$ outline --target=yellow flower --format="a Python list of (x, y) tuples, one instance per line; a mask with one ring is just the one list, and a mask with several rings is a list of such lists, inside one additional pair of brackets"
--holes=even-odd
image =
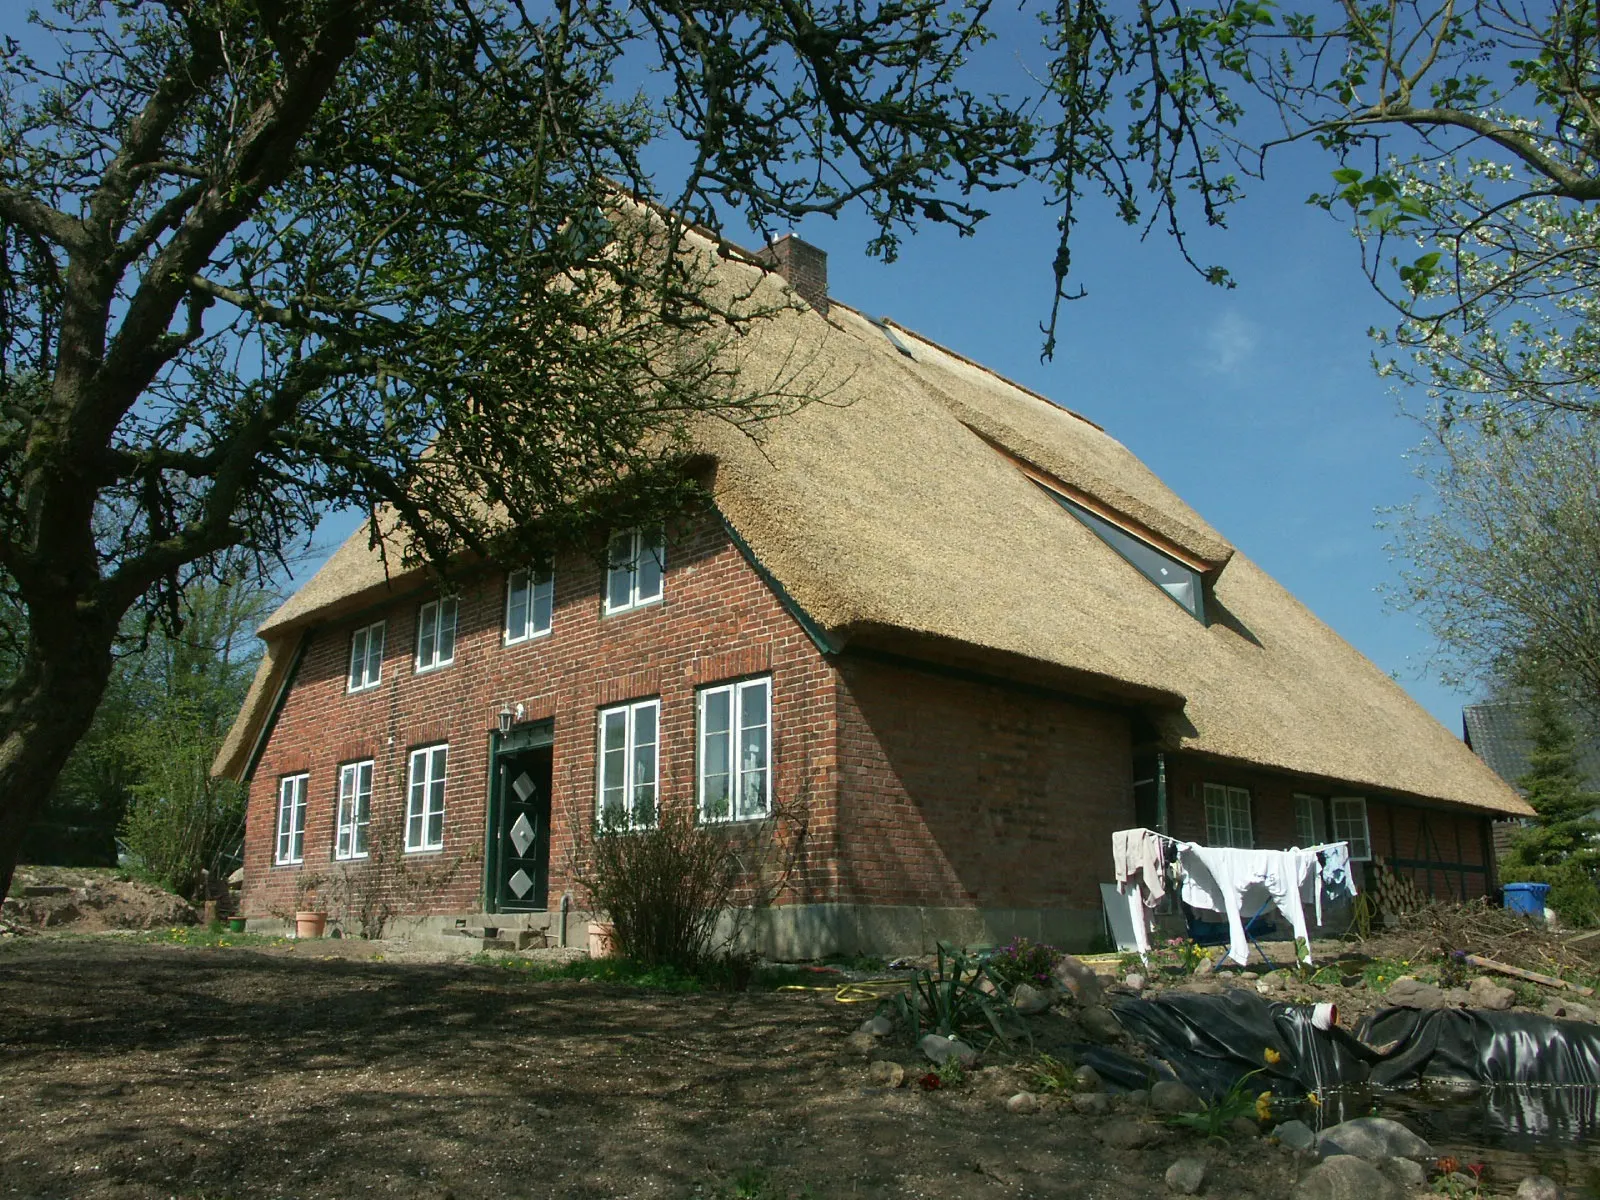
[(1272, 1092), (1264, 1091), (1258, 1095), (1255, 1104), (1255, 1110), (1258, 1120), (1264, 1122), (1270, 1120), (1272, 1116)]
[(1321, 1103), (1320, 1098), (1317, 1093), (1311, 1092), (1306, 1094), (1305, 1101), (1314, 1108), (1321, 1108)]
[(1280, 1062), (1282, 1057), (1280, 1053), (1273, 1048), (1269, 1047), (1264, 1050), (1265, 1061), (1269, 1064), (1274, 1065)]

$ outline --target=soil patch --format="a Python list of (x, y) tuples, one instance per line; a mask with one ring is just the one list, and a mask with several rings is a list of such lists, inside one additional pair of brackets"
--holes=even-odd
[(1110, 1122), (1150, 1122), (1143, 1109), (1088, 1116), (1054, 1100), (1034, 1114), (1006, 1111), (1021, 1078), (1007, 1065), (982, 1068), (957, 1087), (885, 1089), (869, 1083), (869, 1055), (849, 1051), (849, 1037), (873, 1006), (837, 1002), (833, 991), (672, 995), (573, 981), (542, 982), (489, 965), (389, 962), (317, 954), (309, 944), (290, 951), (132, 944), (125, 938), (39, 936), (0, 942), (0, 1175), (6, 1195), (37, 1197), (507, 1197), (1074, 1197), (1143, 1200), (1169, 1195), (1162, 1175), (1178, 1156), (1199, 1155), (1210, 1163), (1209, 1195), (1285, 1197), (1296, 1172), (1290, 1152), (1252, 1136), (1221, 1143), (1158, 1126), (1154, 1145), (1113, 1151), (1097, 1135)]
[(198, 924), (199, 915), (193, 906), (177, 896), (112, 869), (18, 866), (9, 895), (0, 906), (0, 919), (28, 928), (85, 931), (155, 929)]

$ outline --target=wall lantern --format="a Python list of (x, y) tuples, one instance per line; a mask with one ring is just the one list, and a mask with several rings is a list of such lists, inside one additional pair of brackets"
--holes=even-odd
[(503, 736), (510, 733), (513, 722), (513, 713), (509, 703), (503, 704), (498, 714), (498, 725), (499, 731)]

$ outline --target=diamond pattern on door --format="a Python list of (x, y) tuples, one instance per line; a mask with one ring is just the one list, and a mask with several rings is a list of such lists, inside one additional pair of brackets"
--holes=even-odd
[(535, 831), (526, 814), (520, 814), (510, 830), (510, 836), (518, 857), (525, 857), (529, 846), (534, 842), (536, 835)]
[(511, 786), (522, 802), (527, 803), (536, 790), (536, 785), (532, 779), (526, 772), (522, 772)]
[(508, 881), (508, 885), (518, 899), (526, 895), (533, 885), (533, 879), (523, 870), (519, 868)]

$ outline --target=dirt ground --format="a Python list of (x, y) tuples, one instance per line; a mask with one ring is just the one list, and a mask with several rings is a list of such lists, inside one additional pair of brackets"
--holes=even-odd
[(141, 944), (111, 935), (38, 935), (0, 940), (0, 1197), (26, 1197), (486, 1197), (1018, 1197), (1151, 1198), (1168, 1195), (1162, 1173), (1181, 1154), (1211, 1161), (1210, 1195), (1283, 1198), (1297, 1173), (1292, 1154), (1259, 1138), (1214, 1142), (1163, 1127), (1154, 1146), (1112, 1152), (1095, 1135), (1108, 1121), (1150, 1119), (1132, 1111), (1094, 1118), (1054, 1104), (1035, 1114), (1011, 1114), (1003, 1102), (1022, 1085), (1010, 1067), (980, 1069), (961, 1087), (932, 1091), (870, 1087), (865, 1059), (843, 1050), (872, 1005), (837, 1003), (831, 991), (674, 995), (572, 981), (542, 982), (497, 967), (457, 963), (402, 963), (320, 953), (310, 945), (227, 949)]

